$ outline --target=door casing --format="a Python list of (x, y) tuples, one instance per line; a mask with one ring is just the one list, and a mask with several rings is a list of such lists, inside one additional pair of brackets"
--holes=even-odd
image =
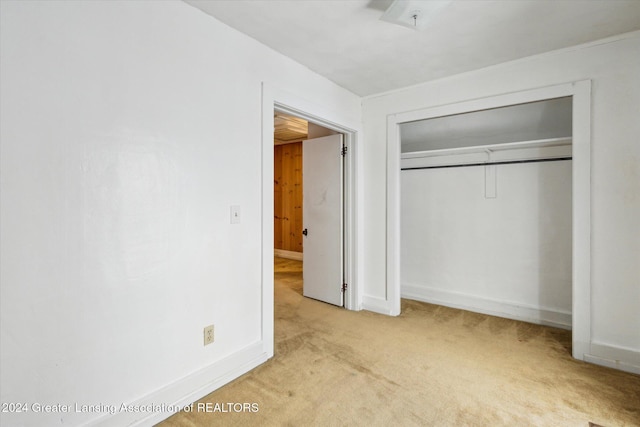
[(344, 295), (345, 308), (349, 310), (360, 310), (362, 305), (362, 293), (360, 280), (362, 276), (360, 256), (364, 244), (361, 231), (362, 221), (358, 221), (361, 192), (360, 187), (361, 183), (358, 156), (362, 133), (360, 122), (296, 95), (273, 86), (266, 82), (262, 82), (262, 135), (261, 142), (262, 202), (261, 215), (262, 219), (261, 254), (262, 275), (261, 286), (262, 293), (261, 316), (261, 339), (266, 357), (272, 357), (274, 350), (274, 271), (273, 267), (274, 245), (273, 223), (274, 205), (273, 197), (274, 191), (273, 179), (274, 169), (273, 145), (274, 111), (296, 116), (344, 135), (344, 143), (347, 149), (344, 173), (344, 277), (348, 286)]
[(573, 152), (572, 185), (572, 347), (573, 357), (582, 360), (590, 353), (591, 343), (591, 80), (583, 80), (569, 83), (515, 92), (494, 96), (393, 114), (387, 116), (387, 302), (390, 313), (397, 316), (400, 312), (401, 285), (400, 274), (400, 162), (401, 154), (399, 125), (402, 123), (438, 117), (568, 96), (572, 96), (572, 148)]

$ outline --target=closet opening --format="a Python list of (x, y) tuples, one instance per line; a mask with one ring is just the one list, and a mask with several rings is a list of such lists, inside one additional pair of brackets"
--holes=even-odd
[(401, 297), (529, 322), (570, 329), (572, 320), (572, 96), (551, 99), (406, 122), (399, 125), (401, 154), (400, 163), (400, 252)]
[[(391, 315), (400, 314), (401, 276), (401, 240), (400, 236), (401, 200), (401, 173), (401, 162), (400, 125), (432, 118), (452, 116), (464, 113), (482, 111), (566, 97), (571, 99), (571, 169), (572, 226), (571, 243), (572, 260), (571, 317), (571, 349), (574, 359), (589, 360), (591, 347), (591, 180), (591, 80), (581, 80), (572, 82), (451, 103), (393, 114), (387, 117), (387, 247), (386, 259), (387, 299)], [(564, 162), (559, 161), (548, 164)], [(470, 167), (461, 169), (474, 169)]]

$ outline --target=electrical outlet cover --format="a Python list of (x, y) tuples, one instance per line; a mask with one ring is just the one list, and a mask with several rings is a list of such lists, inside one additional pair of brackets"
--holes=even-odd
[(204, 328), (204, 344), (205, 346), (214, 342), (214, 325), (209, 325)]

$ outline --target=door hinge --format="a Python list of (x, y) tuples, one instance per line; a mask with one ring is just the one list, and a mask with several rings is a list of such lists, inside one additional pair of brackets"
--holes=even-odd
[(347, 152), (347, 146), (343, 146), (341, 150), (341, 154), (342, 156), (346, 156)]
[(345, 292), (347, 289), (347, 285), (348, 287), (347, 283), (343, 283), (341, 288), (342, 292)]

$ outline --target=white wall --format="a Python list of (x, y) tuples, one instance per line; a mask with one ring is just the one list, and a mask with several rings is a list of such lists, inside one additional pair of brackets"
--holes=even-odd
[(338, 132), (332, 130), (321, 126), (314, 123), (308, 122), (308, 133), (307, 138), (310, 139), (318, 138), (331, 135), (337, 134)]
[(495, 197), (485, 198), (485, 168), (480, 166), (436, 169), (404, 170), (401, 175), (401, 280), (403, 297), (431, 302), (524, 320), (571, 328), (571, 161), (554, 162), (497, 165), (495, 182), (488, 178), (497, 190)]
[(640, 287), (640, 230), (637, 219), (640, 215), (640, 145), (637, 140), (640, 133), (640, 86), (637, 79), (640, 74), (640, 33), (565, 50), (527, 58), (364, 99), (363, 104), (364, 131), (367, 136), (366, 151), (363, 155), (365, 190), (363, 211), (367, 212), (365, 228), (364, 307), (389, 311), (388, 291), (385, 284), (386, 247), (385, 216), (387, 115), (585, 79), (592, 79), (592, 276), (592, 333), (591, 354), (602, 359), (617, 359), (640, 368)]
[[(2, 1), (1, 6), (1, 340), (2, 402), (65, 404), (175, 403), (179, 399), (199, 396), (267, 359), (261, 334), (261, 84), (262, 80), (311, 101), (347, 120), (360, 122), (360, 98), (180, 1), (147, 2), (69, 1), (28, 2)], [(99, 418), (105, 413), (31, 413), (2, 415), (2, 425), (80, 425)], [(125, 425), (149, 415), (120, 413), (105, 424)], [(215, 344), (203, 347), (203, 326), (215, 323)], [(242, 224), (230, 225), (229, 205), (241, 205)]]

